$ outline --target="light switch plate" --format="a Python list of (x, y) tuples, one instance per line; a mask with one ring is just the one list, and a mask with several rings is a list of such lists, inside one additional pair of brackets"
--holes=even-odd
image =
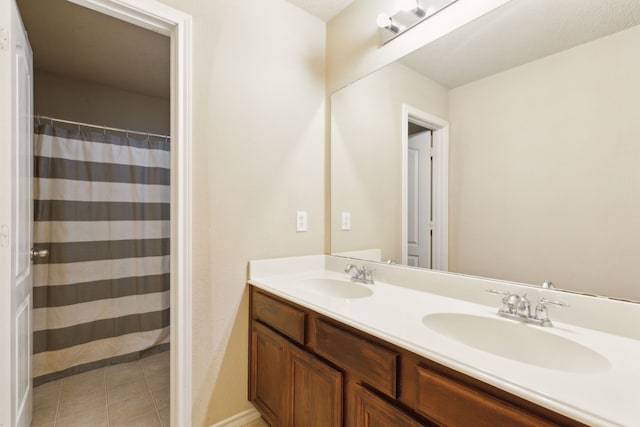
[(351, 230), (351, 213), (349, 212), (342, 212), (341, 217), (341, 228), (344, 232), (345, 231)]
[(297, 211), (296, 216), (296, 231), (299, 232), (306, 232), (308, 229), (308, 216), (306, 211)]

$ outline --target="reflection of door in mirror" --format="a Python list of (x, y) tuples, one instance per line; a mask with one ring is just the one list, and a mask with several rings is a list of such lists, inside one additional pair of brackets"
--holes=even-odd
[(432, 252), (431, 236), (432, 208), (432, 188), (431, 184), (432, 170), (431, 163), (432, 131), (410, 122), (409, 127), (407, 160), (407, 236), (407, 257), (406, 264), (417, 267), (431, 268)]

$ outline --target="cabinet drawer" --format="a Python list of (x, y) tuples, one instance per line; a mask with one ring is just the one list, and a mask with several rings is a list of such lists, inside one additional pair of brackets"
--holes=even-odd
[(257, 291), (253, 292), (252, 307), (252, 314), (254, 319), (259, 320), (275, 329), (300, 344), (304, 344), (305, 336), (305, 313), (300, 310), (285, 303), (279, 301)]
[(320, 319), (316, 319), (315, 326), (316, 337), (315, 341), (316, 353), (360, 378), (366, 383), (391, 397), (396, 398), (397, 370), (397, 364), (398, 354), (379, 345), (370, 342)]
[(553, 426), (554, 424), (527, 412), (516, 408), (502, 401), (427, 368), (417, 366), (417, 378), (418, 382), (416, 404), (416, 411), (440, 423), (450, 426), (499, 427), (511, 427), (516, 425), (523, 427), (536, 427)]

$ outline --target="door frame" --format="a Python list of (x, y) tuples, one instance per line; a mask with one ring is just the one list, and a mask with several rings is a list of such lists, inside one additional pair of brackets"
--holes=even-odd
[(432, 193), (432, 204), (434, 228), (432, 238), (432, 269), (448, 271), (448, 169), (449, 147), (449, 122), (407, 104), (402, 104), (401, 120), (402, 162), (401, 168), (402, 174), (401, 180), (402, 184), (401, 193), (402, 202), (401, 213), (402, 218), (401, 247), (402, 264), (406, 266), (408, 255), (407, 244), (408, 240), (407, 227), (408, 197), (407, 198), (408, 184), (407, 172), (408, 168), (408, 126), (409, 122), (419, 125), (432, 131), (434, 153), (432, 166), (433, 170)]
[(171, 41), (171, 142), (171, 227), (171, 277), (170, 304), (171, 308), (170, 329), (170, 366), (171, 426), (192, 426), (192, 330), (191, 326), (192, 298), (191, 286), (192, 266), (191, 248), (192, 236), (192, 178), (191, 174), (192, 152), (192, 20), (191, 16), (154, 0), (66, 0), (79, 5), (170, 37)]

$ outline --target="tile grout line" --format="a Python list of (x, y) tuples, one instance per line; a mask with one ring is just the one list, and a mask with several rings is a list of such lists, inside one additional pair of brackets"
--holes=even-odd
[(105, 395), (105, 399), (106, 421), (106, 426), (109, 427), (110, 425), (109, 403), (108, 395), (107, 374), (106, 376), (107, 371), (106, 367), (103, 367), (103, 378)]
[(62, 396), (65, 379), (63, 377), (60, 384), (60, 388), (58, 392), (58, 397), (56, 407), (56, 414), (55, 412), (53, 423), (54, 427), (57, 425), (58, 421), (58, 416), (61, 412)]
[(160, 425), (164, 427), (164, 422), (162, 419), (156, 400), (155, 395), (151, 389), (150, 385), (147, 379), (147, 374), (145, 369), (145, 365), (142, 358), (141, 360), (140, 358), (141, 367), (143, 372), (143, 376), (146, 384), (147, 385), (147, 389), (151, 396), (156, 412), (156, 414), (160, 422)]

